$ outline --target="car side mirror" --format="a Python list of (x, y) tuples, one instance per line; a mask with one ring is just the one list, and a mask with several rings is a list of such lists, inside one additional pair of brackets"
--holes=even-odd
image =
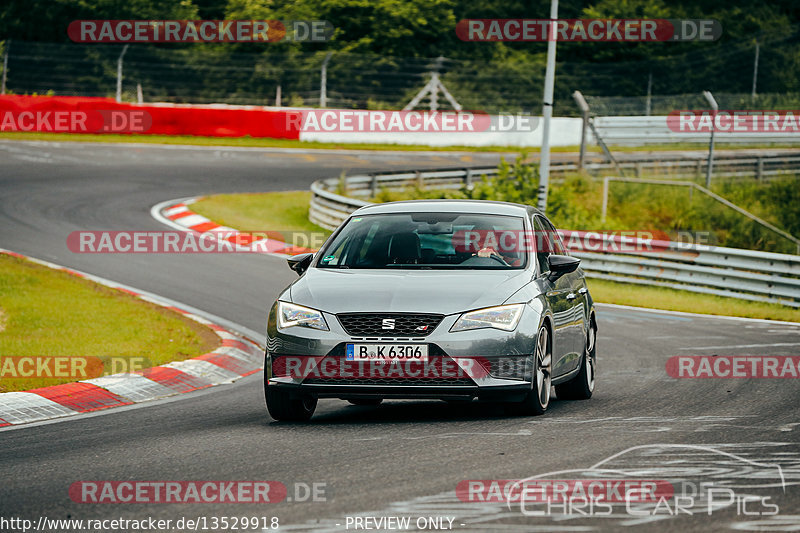
[(299, 275), (301, 275), (307, 270), (310, 265), (314, 255), (313, 253), (304, 253), (288, 257), (287, 260), (289, 267), (293, 270)]
[(565, 274), (573, 272), (577, 269), (580, 263), (580, 259), (574, 257), (563, 255), (553, 254), (548, 257), (548, 263), (550, 271), (548, 278), (550, 281), (554, 281)]

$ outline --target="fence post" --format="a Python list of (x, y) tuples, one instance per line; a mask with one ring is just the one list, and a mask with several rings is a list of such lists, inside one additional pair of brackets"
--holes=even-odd
[(137, 83), (137, 101), (140, 106), (143, 102), (143, 92), (142, 88), (141, 83)]
[(759, 56), (760, 47), (757, 39), (755, 45), (755, 54), (753, 72), (753, 77), (751, 95), (751, 99), (755, 100), (756, 96), (758, 68)]
[(758, 182), (761, 183), (763, 182), (763, 157), (759, 156), (757, 159), (756, 177)]
[(276, 101), (275, 106), (277, 107), (281, 107), (281, 85), (279, 84), (276, 89)]
[(716, 115), (719, 108), (718, 105), (711, 92), (707, 91), (703, 91), (704, 96), (711, 106), (713, 112), (712, 117), (711, 132), (709, 144), (708, 163), (706, 171), (706, 180), (705, 187), (710, 189), (711, 183), (711, 178), (713, 170), (714, 135), (715, 131), (715, 127)]
[(416, 184), (417, 188), (421, 190), (424, 189), (424, 182), (421, 171), (417, 169), (416, 174)]
[(117, 71), (116, 97), (116, 102), (121, 102), (122, 83), (123, 71), (123, 58), (129, 46), (127, 43), (123, 48), (118, 58)]
[(472, 169), (470, 168), (466, 168), (465, 171), (465, 186), (468, 190), (471, 186), (472, 182)]
[(609, 188), (609, 177), (604, 177), (603, 182), (603, 194), (601, 214), (601, 222), (605, 223), (607, 215), (608, 198)]
[(3, 60), (3, 69), (1, 86), (0, 90), (0, 94), (5, 95), (6, 93), (6, 86), (8, 66), (8, 60), (11, 42), (11, 38), (6, 41)]
[(584, 164), (586, 144), (586, 138), (590, 109), (581, 92), (577, 90), (573, 92), (573, 98), (580, 109), (582, 113), (582, 131), (580, 148), (578, 166), (578, 170), (582, 170)]
[(327, 66), (332, 56), (332, 52), (329, 52), (324, 59), (322, 63), (321, 70), (320, 95), (320, 101), (319, 106), (324, 109), (327, 105)]
[(371, 197), (374, 198), (377, 194), (377, 175), (372, 173), (371, 178), (370, 189), (371, 193)]
[(550, 175), (550, 133), (554, 99), (554, 87), (556, 63), (556, 39), (554, 38), (558, 16), (558, 0), (551, 0), (550, 21), (548, 32), (552, 36), (548, 38), (543, 98), (543, 117), (542, 144), (540, 149), (539, 172), (539, 182), (537, 208), (545, 214), (547, 207)]

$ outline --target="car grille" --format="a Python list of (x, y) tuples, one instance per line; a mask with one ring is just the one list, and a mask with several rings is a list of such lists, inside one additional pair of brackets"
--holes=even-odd
[[(397, 336), (420, 337), (429, 335), (442, 320), (444, 315), (434, 314), (373, 313), (351, 313), (337, 315), (342, 326), (350, 336)], [(392, 328), (385, 327), (391, 324)]]
[[(338, 363), (332, 367), (343, 370), (340, 375), (312, 374), (303, 380), (303, 384), (350, 385), (403, 386), (474, 386), (475, 382), (459, 368), (449, 357), (440, 355), (430, 355), (428, 363), (414, 362), (404, 365), (372, 365), (366, 364), (362, 366), (358, 363), (344, 361), (344, 356), (328, 355)], [(438, 348), (432, 347), (431, 352), (439, 352)], [(324, 360), (319, 368), (326, 368)]]
[(445, 386), (449, 387), (454, 386), (475, 386), (474, 382), (468, 378), (423, 378), (350, 378), (346, 379), (330, 378), (309, 378), (303, 381), (303, 384), (352, 385), (398, 386)]

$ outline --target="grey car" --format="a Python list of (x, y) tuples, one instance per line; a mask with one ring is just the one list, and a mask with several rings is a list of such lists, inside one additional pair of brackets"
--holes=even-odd
[(452, 402), (481, 401), (504, 402), (513, 412), (532, 415), (544, 414), (550, 402), (552, 385), (559, 399), (588, 399), (593, 395), (596, 369), (596, 322), (594, 305), (577, 258), (569, 257), (554, 227), (542, 213), (530, 206), (500, 202), (461, 200), (418, 200), (371, 205), (355, 211), (315, 254), (302, 254), (288, 258), (289, 266), (301, 276), (284, 290), (269, 310), (265, 364), (265, 395), (269, 414), (276, 420), (309, 420), (320, 398), (338, 398), (359, 405), (377, 405), (384, 399), (438, 399)]

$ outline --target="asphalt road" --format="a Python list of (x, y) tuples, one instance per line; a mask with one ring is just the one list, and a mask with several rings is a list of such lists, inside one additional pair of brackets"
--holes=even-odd
[[(671, 379), (665, 371), (666, 360), (673, 355), (800, 355), (800, 327), (788, 325), (693, 317), (600, 306), (598, 310), (600, 376), (594, 399), (583, 402), (554, 401), (545, 417), (515, 418), (493, 405), (450, 406), (442, 402), (392, 401), (375, 408), (356, 407), (336, 400), (321, 401), (314, 418), (307, 424), (275, 424), (265, 412), (260, 373), (238, 382), (150, 404), (0, 431), (0, 518), (156, 518), (169, 519), (207, 517), (209, 530), (212, 517), (238, 516), (278, 517), (282, 530), (354, 530), (355, 517), (410, 516), (412, 531), (421, 517), (447, 517), (456, 531), (571, 531), (631, 529), (653, 531), (796, 530), (800, 527), (800, 379)], [(163, 200), (211, 193), (304, 189), (315, 179), (338, 174), (343, 169), (371, 170), (494, 164), (497, 154), (324, 153), (277, 150), (0, 142), (0, 247), (76, 268), (184, 302), (261, 333), (269, 304), (294, 275), (279, 258), (247, 255), (78, 255), (66, 249), (66, 235), (75, 230), (165, 230), (150, 215), (150, 207)], [(710, 482), (720, 489), (712, 507), (700, 492), (677, 516), (673, 499), (658, 510), (653, 504), (627, 509), (623, 502), (607, 509), (555, 509), (541, 517), (518, 505), (461, 501), (454, 490), (461, 480), (519, 479), (566, 470), (551, 479), (668, 479), (674, 487), (692, 488)], [(263, 505), (231, 504), (75, 504), (67, 494), (71, 483), (83, 480), (275, 480), (286, 484), (294, 501), (305, 484), (323, 484), (324, 499)], [(16, 530), (0, 521), (1, 531)]]

